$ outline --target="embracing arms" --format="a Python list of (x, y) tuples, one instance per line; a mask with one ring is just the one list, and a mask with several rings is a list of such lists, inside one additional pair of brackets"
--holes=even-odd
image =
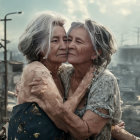
[[(30, 65), (24, 69), (23, 74), (21, 79), (22, 83), (21, 88), (19, 91), (18, 98), (19, 103), (30, 102), (36, 102), (46, 113), (54, 122), (57, 126), (59, 128), (65, 130), (63, 131), (67, 131), (66, 126), (63, 122), (64, 118), (63, 118), (65, 113), (66, 114), (69, 112), (74, 112), (79, 103), (85, 94), (86, 91), (89, 84), (90, 83), (93, 76), (92, 71), (92, 69), (90, 69), (90, 70), (86, 75), (73, 95), (63, 104), (63, 100), (59, 93), (59, 92), (52, 78), (52, 77), (47, 69), (43, 67), (39, 62), (37, 65)], [(33, 82), (31, 83), (33, 84), (29, 84), (34, 78), (38, 79), (41, 78), (41, 80), (38, 80), (37, 83), (38, 86), (31, 87), (37, 82)]]
[[(69, 100), (64, 103), (65, 104), (61, 106), (61, 110), (58, 111), (53, 118), (51, 117), (50, 117), (55, 123), (57, 127), (62, 129), (61, 125), (63, 124), (64, 125), (66, 129), (63, 131), (69, 131), (75, 138), (80, 139), (85, 139), (92, 135), (96, 135), (100, 133), (100, 132), (104, 126), (108, 121), (110, 119), (101, 116), (96, 113), (91, 109), (85, 109), (87, 110), (82, 118), (79, 117), (73, 113), (73, 109), (70, 108), (72, 108), (75, 103), (76, 105), (76, 100), (73, 100), (77, 98), (77, 96), (81, 94), (81, 92), (76, 92), (78, 93), (77, 95), (76, 93), (71, 97), (71, 101)], [(109, 113), (108, 109), (101, 106), (97, 108), (96, 111), (100, 112), (100, 113), (108, 115)], [(52, 114), (55, 110), (55, 108), (54, 107), (50, 105), (51, 109), (52, 107), (52, 112), (48, 112), (48, 110), (47, 106), (44, 106), (43, 110), (47, 113)], [(34, 87), (38, 87), (38, 91), (42, 91), (40, 90), (44, 88), (48, 88), (45, 86), (36, 86)], [(47, 98), (43, 98), (45, 103), (43, 104), (47, 104), (48, 100), (48, 96), (45, 97)], [(95, 100), (95, 105), (96, 105), (100, 96), (97, 92), (97, 97), (94, 97), (98, 100), (96, 102)], [(84, 88), (81, 86), (80, 88), (81, 83), (79, 86), (80, 87), (79, 91)], [(91, 105), (93, 104), (94, 107), (94, 103), (92, 103), (92, 98), (91, 100)], [(73, 101), (73, 104), (70, 105), (70, 102)], [(70, 107), (65, 106), (66, 104)], [(47, 89), (45, 90), (43, 91), (47, 91), (47, 90)], [(47, 92), (46, 92), (46, 96), (47, 94)], [(75, 98), (73, 97), (74, 95), (75, 97)], [(100, 99), (99, 102), (101, 102)], [(109, 85), (104, 85), (107, 86)], [(35, 89), (34, 92), (35, 94)], [(78, 91), (78, 87), (77, 90)], [(100, 94), (102, 94), (101, 92)], [(84, 81), (85, 83), (85, 80)], [(104, 101), (104, 98), (103, 99)], [(104, 105), (104, 102), (103, 103)], [(60, 122), (62, 123), (59, 123)]]
[[(99, 115), (92, 110), (91, 109), (87, 109), (87, 110), (82, 118), (79, 117), (73, 113), (80, 101), (82, 99), (90, 81), (92, 78), (90, 74), (89, 75), (87, 74), (84, 78), (75, 92), (71, 98), (69, 98), (63, 105), (63, 101), (62, 98), (59, 93), (52, 78), (52, 76), (41, 69), (41, 73), (44, 73), (40, 76), (38, 76), (38, 71), (35, 71), (35, 73), (32, 78), (38, 77), (41, 78), (41, 82), (40, 80), (35, 83), (31, 83), (33, 84), (28, 86), (30, 86), (30, 92), (32, 97), (35, 97), (35, 99), (31, 101), (37, 102), (38, 104), (46, 113), (52, 120), (56, 125), (59, 128), (67, 132), (67, 131), (71, 133), (75, 138), (80, 139), (85, 139), (92, 135), (96, 135), (99, 134), (102, 129), (107, 122), (109, 118), (104, 118)], [(97, 109), (95, 109), (102, 113), (108, 115), (108, 109), (103, 109), (102, 107)], [(34, 86), (32, 85), (37, 85), (38, 86)], [(43, 80), (43, 85), (42, 83)]]

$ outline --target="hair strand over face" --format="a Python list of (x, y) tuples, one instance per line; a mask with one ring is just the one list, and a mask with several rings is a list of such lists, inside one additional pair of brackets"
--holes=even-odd
[(97, 57), (94, 61), (93, 59), (93, 64), (99, 66), (103, 66), (105, 67), (110, 63), (111, 59), (111, 55), (116, 52), (116, 44), (112, 34), (110, 32), (107, 28), (102, 25), (99, 24), (94, 21), (89, 20), (85, 20), (85, 23), (78, 22), (74, 22), (72, 23), (70, 28), (68, 32), (68, 36), (72, 30), (76, 28), (82, 27), (82, 28), (86, 29), (86, 30), (88, 33), (90, 37), (92, 44), (94, 50), (95, 50)]
[[(47, 58), (50, 48), (50, 42), (53, 28), (58, 25), (63, 27), (64, 23), (64, 19), (55, 15), (55, 14), (42, 13), (36, 17), (30, 22), (21, 36), (20, 35), (19, 41), (18, 48), (26, 57), (28, 61), (29, 62), (36, 61), (40, 61), (41, 58), (39, 57), (44, 57)], [(43, 52), (44, 56), (42, 56), (41, 52), (42, 54)]]

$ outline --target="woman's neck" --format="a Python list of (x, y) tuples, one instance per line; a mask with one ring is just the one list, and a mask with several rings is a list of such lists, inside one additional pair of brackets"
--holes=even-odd
[(61, 64), (62, 63), (53, 63), (48, 60), (45, 60), (41, 62), (48, 68), (49, 72), (50, 71), (52, 76), (55, 77), (57, 76), (57, 73), (59, 68)]
[(89, 69), (93, 64), (91, 63), (84, 63), (82, 64), (75, 64), (77, 65), (73, 64), (72, 64), (74, 68), (74, 77), (78, 79), (83, 79), (83, 78)]

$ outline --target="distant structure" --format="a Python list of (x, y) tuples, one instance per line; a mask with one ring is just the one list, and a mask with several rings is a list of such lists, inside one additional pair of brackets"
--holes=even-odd
[(126, 129), (130, 132), (138, 136), (140, 136), (140, 47), (136, 45), (126, 45), (119, 48), (116, 57), (114, 58), (115, 64), (115, 66), (112, 65), (111, 68), (112, 72), (117, 76), (120, 90), (121, 94), (121, 97), (123, 101), (122, 110), (123, 108), (123, 113), (122, 120), (125, 121), (126, 125)]
[[(8, 89), (8, 95), (7, 99), (8, 103), (7, 110), (9, 115), (11, 111), (13, 106), (16, 104), (16, 98), (13, 93), (15, 90), (15, 86), (18, 81), (19, 81), (22, 71), (24, 64), (23, 62), (19, 62), (12, 59), (12, 52), (8, 61)], [(5, 121), (6, 118), (4, 116), (5, 103), (4, 96), (4, 73), (5, 75), (4, 70), (5, 72), (4, 67), (4, 61), (2, 60), (0, 60), (0, 129), (1, 127)]]

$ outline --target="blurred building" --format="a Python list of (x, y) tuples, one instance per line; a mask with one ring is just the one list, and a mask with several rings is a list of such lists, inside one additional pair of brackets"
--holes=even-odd
[[(8, 70), (8, 94), (7, 101), (8, 103), (7, 108), (8, 114), (11, 112), (12, 108), (16, 103), (16, 97), (14, 95), (11, 91), (14, 91), (15, 90), (15, 86), (16, 84), (20, 79), (21, 74), (23, 67), (23, 63), (21, 62), (10, 60), (9, 60), (7, 64)], [(5, 87), (4, 82), (5, 79), (4, 78), (5, 72), (4, 61), (0, 61), (0, 124), (2, 125), (4, 121), (5, 103), (4, 96), (5, 98), (4, 85)]]
[(114, 59), (115, 63), (116, 63), (114, 67), (112, 64), (111, 69), (112, 71), (118, 79), (119, 86), (122, 100), (123, 100), (123, 104), (122, 107), (123, 113), (122, 120), (125, 121), (126, 125), (126, 129), (130, 132), (138, 136), (140, 136), (140, 48), (139, 46), (131, 45), (127, 45), (125, 46), (121, 46), (123, 47), (119, 48), (116, 56)]

